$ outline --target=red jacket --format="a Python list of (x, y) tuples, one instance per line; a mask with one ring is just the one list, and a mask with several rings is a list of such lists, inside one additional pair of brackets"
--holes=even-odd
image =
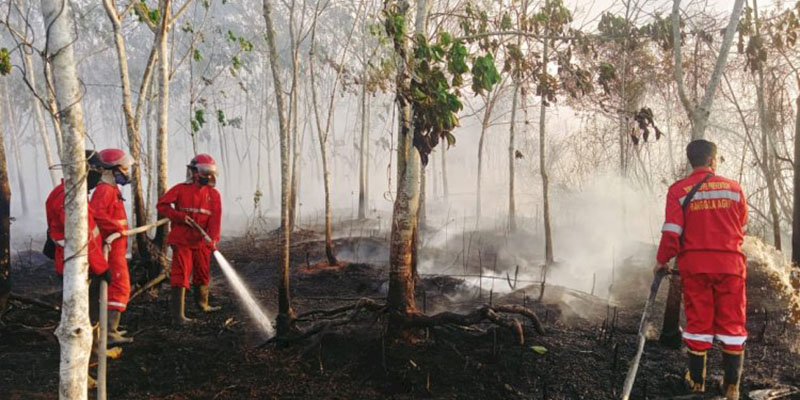
[(207, 245), (201, 233), (184, 222), (185, 217), (189, 216), (201, 226), (216, 244), (219, 240), (220, 236), (222, 207), (219, 192), (211, 186), (194, 183), (181, 183), (173, 187), (160, 198), (157, 204), (157, 208), (159, 215), (169, 218), (172, 223), (170, 232), (167, 238), (167, 244), (195, 248), (199, 248)]
[(104, 239), (114, 233), (128, 230), (128, 224), (127, 217), (121, 193), (116, 184), (112, 184), (101, 182), (95, 188), (91, 198), (90, 205), (96, 222)]
[[(662, 228), (662, 235), (657, 255), (657, 262), (665, 263), (677, 255), (681, 274), (718, 273), (745, 276), (746, 268), (746, 257), (740, 247), (747, 229), (747, 205), (743, 191), (737, 182), (714, 174), (703, 183), (686, 209), (685, 215), (681, 205), (688, 192), (708, 174), (714, 172), (709, 168), (697, 168), (688, 177), (673, 184), (669, 189), (666, 202), (665, 223)], [(683, 242), (679, 239), (682, 232)]]
[[(59, 275), (63, 275), (64, 261), (65, 229), (65, 211), (64, 207), (65, 191), (65, 186), (62, 179), (62, 183), (57, 186), (53, 190), (49, 195), (46, 201), (46, 212), (49, 234), (51, 239), (56, 242), (56, 250), (54, 262), (56, 271)], [(88, 260), (91, 273), (99, 275), (107, 270), (108, 266), (102, 250), (102, 243), (99, 229), (96, 226), (91, 207), (88, 207), (88, 229), (89, 233), (88, 242)]]

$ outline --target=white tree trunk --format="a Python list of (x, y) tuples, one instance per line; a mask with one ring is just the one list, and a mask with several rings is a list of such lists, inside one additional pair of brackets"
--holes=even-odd
[(28, 215), (29, 211), (25, 185), (26, 181), (23, 175), (23, 163), (21, 158), (19, 140), (19, 132), (16, 125), (16, 119), (14, 111), (11, 104), (11, 94), (8, 90), (8, 86), (6, 83), (3, 87), (3, 93), (5, 100), (5, 104), (7, 112), (7, 120), (9, 124), (9, 131), (11, 140), (12, 152), (15, 162), (15, 168), (17, 176), (18, 186), (19, 186), (22, 206), (22, 211), (23, 215)]
[(76, 66), (73, 54), (73, 25), (70, 7), (66, 0), (42, 0), (41, 7), (45, 26), (49, 27), (47, 41), (48, 56), (52, 57), (53, 75), (57, 101), (63, 116), (64, 140), (65, 214), (65, 257), (62, 311), (61, 320), (56, 332), (61, 348), (59, 399), (79, 400), (87, 398), (88, 365), (92, 340), (88, 299), (88, 261), (87, 250), (88, 210), (84, 140), (85, 134), (82, 110), (80, 101), (82, 92), (77, 76)]
[[(57, 171), (53, 168), (55, 164), (53, 157), (50, 142), (47, 135), (48, 133), (41, 105), (36, 96), (32, 96), (31, 100), (40, 137), (48, 166), (49, 173), (53, 186), (57, 185), (59, 181)], [(27, 75), (27, 79), (32, 87), (36, 89), (35, 75), (33, 72), (33, 64), (31, 55), (23, 52), (23, 61), (25, 65), (25, 70)]]
[(741, 12), (745, 0), (735, 0), (731, 16), (723, 38), (715, 66), (701, 102), (695, 105), (687, 97), (683, 80), (683, 67), (681, 51), (681, 41), (679, 17), (681, 0), (674, 0), (671, 18), (673, 41), (674, 76), (678, 89), (679, 98), (692, 123), (692, 140), (703, 139), (707, 125), (715, 93), (723, 74), (732, 42), (737, 29)]
[[(160, 93), (158, 111), (158, 121), (156, 145), (157, 149), (157, 184), (156, 188), (157, 198), (163, 197), (168, 188), (168, 140), (169, 82), (170, 64), (169, 49), (167, 45), (171, 5), (171, 0), (160, 0), (160, 7), (163, 18), (157, 35), (158, 51)], [(166, 224), (158, 228), (156, 239), (161, 250), (165, 252), (166, 234)]]
[(43, 61), (44, 67), (44, 72), (47, 90), (48, 109), (50, 113), (53, 126), (56, 144), (59, 158), (63, 160), (63, 134), (55, 96), (51, 61), (45, 58)]
[(171, 0), (161, 0), (162, 20), (158, 40), (160, 96), (159, 97), (157, 139), (157, 149), (158, 157), (157, 161), (158, 167), (158, 177), (157, 192), (159, 198), (167, 191), (168, 164), (168, 134), (169, 88), (169, 63), (170, 59), (169, 54), (169, 48), (167, 44), (168, 27), (169, 15), (171, 7)]

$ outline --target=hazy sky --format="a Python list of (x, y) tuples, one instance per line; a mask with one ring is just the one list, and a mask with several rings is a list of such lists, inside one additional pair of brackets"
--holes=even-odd
[[(622, 2), (618, 0), (564, 0), (570, 9), (578, 10), (579, 19), (577, 20), (579, 24), (588, 23), (589, 27), (597, 24), (589, 22), (604, 11), (615, 5), (616, 11), (620, 11), (622, 6)], [(733, 2), (732, 0), (682, 0), (682, 7), (686, 7), (689, 4), (699, 4), (706, 3), (710, 9), (720, 12), (729, 13)], [(633, 4), (640, 3), (647, 11), (663, 10), (663, 12), (670, 12), (673, 3), (672, 0), (632, 0)], [(759, 9), (764, 9), (771, 8), (782, 3), (787, 4), (793, 3), (785, 0), (758, 0)], [(748, 4), (752, 4), (752, 0), (746, 0)]]

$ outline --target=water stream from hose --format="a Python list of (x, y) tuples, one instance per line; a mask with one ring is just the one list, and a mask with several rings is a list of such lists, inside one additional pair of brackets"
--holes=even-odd
[(214, 256), (223, 272), (250, 316), (253, 320), (261, 332), (265, 335), (267, 339), (271, 338), (275, 335), (275, 331), (269, 318), (255, 300), (235, 270), (219, 251), (214, 251)]

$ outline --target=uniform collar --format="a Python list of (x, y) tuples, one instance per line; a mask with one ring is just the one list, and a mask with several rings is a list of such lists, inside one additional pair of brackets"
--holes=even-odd
[(709, 173), (713, 175), (714, 175), (714, 171), (712, 168), (708, 167), (698, 167), (693, 169), (693, 170), (689, 176), (704, 175)]

